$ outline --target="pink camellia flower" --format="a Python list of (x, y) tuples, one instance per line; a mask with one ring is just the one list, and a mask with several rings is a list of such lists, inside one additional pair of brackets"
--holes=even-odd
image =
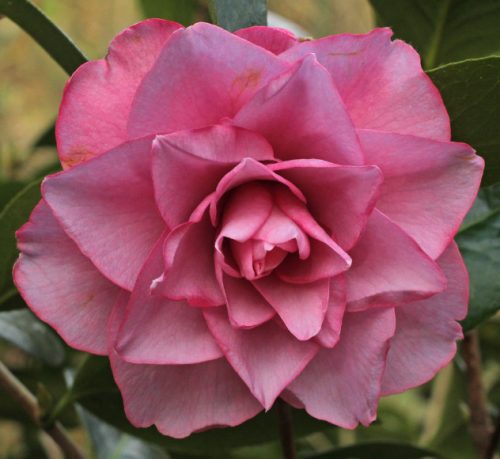
[(468, 300), (468, 277), (453, 238), (477, 192), (484, 164), (468, 145), (450, 141), (450, 122), (439, 93), (422, 70), (418, 54), (404, 42), (391, 40), (391, 30), (381, 28), (365, 35), (339, 35), (301, 42), (281, 28), (254, 27), (231, 33), (203, 22), (187, 28), (156, 18), (130, 27), (115, 38), (105, 59), (82, 65), (66, 85), (57, 125), (58, 148), (64, 171), (48, 177), (42, 185), (43, 198), (18, 236), (21, 255), (15, 267), (15, 282), (30, 308), (75, 348), (109, 357), (129, 421), (140, 428), (155, 424), (162, 434), (180, 438), (209, 427), (237, 425), (271, 407), (278, 397), (316, 417), (347, 429), (374, 421), (380, 396), (401, 392), (427, 381), (454, 356)]

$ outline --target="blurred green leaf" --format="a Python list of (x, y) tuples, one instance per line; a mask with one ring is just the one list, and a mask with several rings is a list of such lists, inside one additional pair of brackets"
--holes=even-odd
[(215, 23), (227, 30), (232, 31), (251, 26), (258, 25), (267, 25), (267, 0), (211, 0), (210, 5), (210, 9), (213, 21)]
[(0, 293), (11, 277), (12, 266), (18, 254), (16, 246), (15, 231), (28, 220), (32, 210), (40, 199), (40, 179), (25, 187), (8, 203), (0, 214)]
[(481, 190), (466, 223), (459, 232), (456, 239), (467, 266), (470, 277), (470, 299), (468, 315), (462, 324), (465, 331), (472, 329), (500, 309), (500, 284), (499, 280), (500, 266), (500, 184)]
[(33, 148), (47, 147), (51, 147), (56, 146), (55, 127), (55, 122), (52, 122), (39, 136), (33, 145)]
[(454, 140), (465, 142), (471, 145), (487, 162), (482, 184), (486, 185), (500, 181), (500, 57), (487, 57), (489, 58), (476, 59), (450, 64), (431, 70), (428, 74), (440, 91), (451, 119), (452, 134)]
[(10, 19), (27, 32), (68, 74), (72, 74), (78, 67), (87, 61), (86, 57), (82, 53), (64, 32), (63, 32), (40, 10), (28, 0), (0, 0), (0, 15), (4, 15)]
[(333, 450), (329, 452), (313, 455), (306, 456), (307, 459), (397, 459), (444, 459), (442, 456), (428, 450), (407, 444), (373, 442), (371, 443), (359, 444)]
[[(77, 373), (73, 384), (66, 396), (63, 404), (67, 405), (73, 402), (77, 402), (96, 416), (122, 431), (168, 448), (174, 451), (194, 453), (216, 453), (234, 448), (277, 440), (278, 435), (276, 414), (274, 410), (259, 415), (253, 419), (237, 427), (216, 429), (194, 434), (184, 440), (178, 440), (161, 435), (155, 428), (139, 429), (132, 426), (126, 418), (123, 409), (121, 397), (112, 375), (107, 358), (93, 356), (89, 356)], [(315, 419), (306, 414), (303, 410), (294, 410), (293, 414), (294, 426), (294, 431), (298, 437), (314, 432), (333, 428), (329, 424)]]
[(137, 0), (145, 17), (152, 18), (161, 18), (177, 22), (187, 26), (195, 22), (197, 13), (200, 7), (199, 0)]
[(370, 0), (377, 13), (379, 25), (389, 26), (393, 28), (396, 36), (412, 44), (418, 51), (422, 57), (425, 68), (431, 68), (438, 65), (500, 53), (500, 2), (495, 0)]
[(9, 201), (20, 191), (25, 187), (24, 183), (17, 181), (0, 181), (0, 212), (4, 208)]
[(40, 359), (47, 364), (53, 366), (58, 366), (63, 363), (65, 356), (65, 351), (60, 341), (50, 329), (33, 315), (29, 310), (16, 310), (0, 312), (0, 338), (4, 339), (18, 347), (30, 355)]

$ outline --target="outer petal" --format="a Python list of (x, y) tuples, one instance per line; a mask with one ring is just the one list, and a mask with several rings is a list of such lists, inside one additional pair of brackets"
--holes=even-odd
[(430, 296), (444, 290), (446, 283), (446, 279), (436, 263), (426, 255), (408, 235), (379, 211), (375, 211), (369, 219), (366, 229), (355, 248), (350, 252), (353, 260), (352, 268), (346, 272), (347, 286), (347, 298), (349, 311), (359, 310), (372, 306), (394, 306)]
[(160, 55), (156, 63), (141, 85), (135, 99), (128, 125), (129, 134), (135, 137), (162, 132), (167, 132), (216, 124), (223, 118), (232, 117), (238, 110), (255, 92), (268, 83), (270, 79), (287, 69), (288, 65), (268, 51), (261, 48), (218, 27), (204, 23), (199, 23), (175, 34)]
[(247, 385), (252, 393), (266, 409), (270, 408), (280, 393), (303, 369), (317, 352), (319, 347), (314, 342), (300, 342), (293, 338), (289, 333), (274, 322), (269, 322), (259, 327), (249, 330), (239, 330), (232, 328), (223, 312), (214, 310), (205, 310), (205, 315), (209, 328), (217, 340), (229, 362)]
[(220, 125), (207, 128), (178, 132), (164, 136), (158, 136), (153, 143), (153, 177), (157, 204), (164, 219), (171, 228), (186, 221), (195, 208), (206, 196), (214, 191), (221, 177), (245, 157), (251, 157), (257, 160), (270, 160), (274, 158), (272, 148), (266, 140), (258, 134), (246, 130), (225, 125)]
[(115, 301), (121, 290), (103, 277), (86, 257), (82, 255), (75, 243), (66, 235), (54, 217), (45, 202), (41, 201), (34, 210), (29, 221), (17, 232), (18, 244), (21, 254), (14, 268), (14, 281), (24, 299), (38, 317), (52, 326), (63, 338), (71, 346), (84, 351), (103, 355), (107, 353), (106, 323)]
[(121, 358), (131, 363), (148, 364), (189, 364), (202, 362), (219, 358), (222, 354), (215, 341), (208, 330), (201, 312), (183, 301), (172, 301), (152, 295), (150, 290), (151, 282), (163, 271), (163, 244), (164, 238), (160, 238), (141, 271), (127, 307), (127, 310), (115, 341), (112, 342)]
[(370, 33), (362, 35), (341, 34), (301, 43), (285, 52), (280, 57), (293, 63), (309, 53), (315, 53), (319, 62), (328, 69), (356, 127), (409, 134), (441, 140), (450, 140), (450, 125), (448, 116), (440, 95), (428, 76), (422, 70), (418, 53), (410, 46), (398, 40), (390, 41), (392, 33), (390, 29), (377, 29)]
[(65, 231), (76, 243), (80, 249), (104, 275), (123, 288), (131, 290), (142, 266), (154, 244), (165, 229), (165, 225), (156, 208), (150, 174), (150, 153), (151, 139), (141, 139), (126, 143), (103, 155), (72, 169), (46, 178), (42, 185), (42, 191), (45, 199)]
[(282, 159), (307, 158), (318, 158), (341, 164), (362, 164), (363, 158), (356, 132), (342, 101), (327, 71), (317, 61), (312, 54), (265, 87), (236, 114), (233, 124), (262, 133), (273, 146), (276, 156)]
[(429, 299), (409, 304), (396, 309), (396, 332), (391, 342), (383, 383), (382, 390), (385, 395), (402, 392), (425, 382), (434, 377), (436, 373), (450, 362), (456, 352), (456, 340), (462, 338), (462, 329), (456, 321), (464, 318), (467, 312), (468, 294), (468, 275), (456, 245), (453, 241), (440, 258), (438, 262), (448, 278), (448, 288), (443, 292)]
[(329, 279), (324, 279), (314, 282), (306, 284), (293, 284), (280, 280), (276, 275), (272, 274), (252, 282), (252, 283), (259, 292), (276, 311), (281, 318), (288, 329), (298, 340), (305, 341), (318, 334), (322, 326), (328, 306), (329, 300)]
[(209, 220), (207, 212), (200, 222), (188, 222), (177, 227), (167, 237), (164, 247), (165, 271), (163, 275), (154, 282), (154, 293), (175, 300), (185, 300), (195, 306), (215, 306), (224, 304), (224, 298), (216, 278), (214, 262), (214, 253), (215, 231)]
[(166, 42), (173, 32), (182, 27), (176, 23), (159, 19), (148, 19), (130, 27), (122, 32), (111, 42), (108, 53), (105, 59), (90, 62), (83, 65), (74, 73), (66, 86), (56, 128), (58, 150), (64, 167), (69, 167), (109, 150), (130, 139), (126, 131), (127, 120), (136, 91), (141, 81), (153, 65)]
[(360, 422), (364, 425), (368, 425), (375, 419), (386, 356), (390, 339), (394, 332), (395, 321), (393, 309), (380, 309), (358, 313), (347, 313), (344, 319), (340, 341), (333, 349), (322, 349), (297, 379), (289, 385), (288, 389), (296, 399), (305, 406), (306, 411), (313, 417), (324, 420), (344, 428), (352, 429)]
[(251, 394), (243, 382), (224, 359), (191, 365), (133, 365), (120, 360), (116, 354), (111, 354), (111, 361), (113, 374), (122, 394), (126, 416), (137, 427), (148, 427), (154, 424), (162, 434), (176, 438), (184, 438), (194, 432), (214, 427), (235, 426), (255, 416), (263, 408)]
[(478, 190), (485, 161), (475, 154), (473, 149), (466, 144), (454, 142), (440, 142), (411, 136), (364, 130), (360, 130), (359, 133), (367, 163), (377, 164), (381, 169), (385, 177), (377, 207), (415, 239), (431, 258), (436, 259), (448, 245), (456, 233)]
[(268, 50), (274, 54), (278, 55), (298, 43), (298, 41), (294, 34), (285, 29), (275, 27), (261, 26), (254, 26), (242, 29), (241, 29), (233, 33), (236, 35), (247, 40), (252, 43)]
[(383, 180), (383, 176), (378, 168), (373, 166), (342, 166), (318, 160), (292, 160), (273, 164), (271, 169), (292, 182), (303, 192), (307, 200), (307, 208), (318, 222), (327, 229), (330, 236), (345, 250), (350, 250), (358, 239), (375, 205), (379, 192), (379, 188)]

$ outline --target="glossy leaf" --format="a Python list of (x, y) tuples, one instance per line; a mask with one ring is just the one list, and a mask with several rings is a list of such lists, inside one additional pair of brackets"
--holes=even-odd
[(359, 444), (333, 450), (329, 452), (314, 455), (306, 456), (306, 459), (372, 459), (376, 458), (391, 459), (444, 459), (442, 456), (428, 450), (407, 444), (374, 442), (372, 443)]
[[(203, 452), (208, 453), (215, 453), (234, 448), (262, 443), (277, 440), (277, 419), (274, 410), (259, 415), (253, 419), (237, 427), (216, 429), (194, 434), (184, 440), (178, 440), (161, 435), (154, 427), (143, 429), (137, 429), (130, 424), (124, 415), (121, 397), (118, 389), (114, 382), (109, 366), (108, 359), (101, 357), (89, 356), (76, 375), (74, 382), (65, 398), (65, 403), (77, 402), (99, 418), (124, 432), (171, 449), (177, 451), (195, 453)], [(331, 429), (332, 425), (313, 419), (301, 410), (294, 410), (293, 416), (295, 433), (299, 437), (318, 431)]]
[(481, 190), (471, 212), (456, 238), (469, 271), (470, 279), (470, 293), (469, 312), (463, 323), (464, 330), (469, 330), (488, 318), (500, 309), (500, 284), (499, 280), (500, 266), (500, 184)]
[(489, 58), (475, 59), (446, 65), (427, 72), (440, 91), (451, 119), (452, 133), (454, 140), (466, 142), (476, 149), (478, 153), (485, 158), (486, 166), (482, 184), (486, 185), (500, 181), (500, 57), (487, 57)]
[(28, 310), (16, 310), (0, 312), (0, 338), (4, 339), (34, 357), (38, 358), (48, 365), (54, 366), (58, 366), (63, 363), (65, 356), (64, 348), (61, 342), (49, 328), (39, 320)]
[(197, 13), (200, 8), (200, 4), (198, 0), (140, 0), (138, 2), (145, 17), (152, 18), (161, 18), (177, 22), (187, 26), (195, 22)]
[(500, 16), (500, 2), (492, 0), (370, 0), (377, 13), (379, 24), (392, 27), (396, 36), (412, 44), (419, 52), (422, 57), (425, 69), (448, 63), (495, 54), (500, 54), (500, 36), (499, 32)]
[(72, 74), (79, 66), (87, 61), (86, 57), (82, 53), (66, 34), (59, 29), (46, 15), (28, 0), (0, 0), (0, 15), (5, 15), (32, 36), (35, 41), (69, 74)]
[(21, 191), (8, 203), (0, 214), (0, 291), (2, 291), (11, 277), (12, 266), (18, 254), (16, 246), (15, 231), (27, 221), (34, 207), (40, 199), (40, 180), (37, 180), (26, 187)]
[(232, 31), (251, 26), (258, 25), (267, 25), (267, 0), (211, 0), (210, 5), (211, 14), (214, 22), (227, 30)]

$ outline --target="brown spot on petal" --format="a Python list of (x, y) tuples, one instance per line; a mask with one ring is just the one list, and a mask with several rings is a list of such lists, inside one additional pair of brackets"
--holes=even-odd
[(333, 57), (342, 56), (353, 56), (358, 54), (365, 50), (362, 48), (358, 50), (357, 51), (341, 53), (342, 52), (332, 52), (328, 53), (328, 55)]
[(234, 98), (238, 99), (241, 95), (244, 92), (248, 89), (255, 89), (259, 84), (261, 80), (262, 76), (262, 70), (258, 69), (247, 69), (241, 74), (235, 78), (232, 84), (231, 88), (231, 92)]
[(84, 147), (73, 147), (70, 151), (65, 158), (62, 159), (63, 167), (64, 169), (68, 169), (88, 160), (89, 159), (95, 156), (95, 153), (89, 150)]

